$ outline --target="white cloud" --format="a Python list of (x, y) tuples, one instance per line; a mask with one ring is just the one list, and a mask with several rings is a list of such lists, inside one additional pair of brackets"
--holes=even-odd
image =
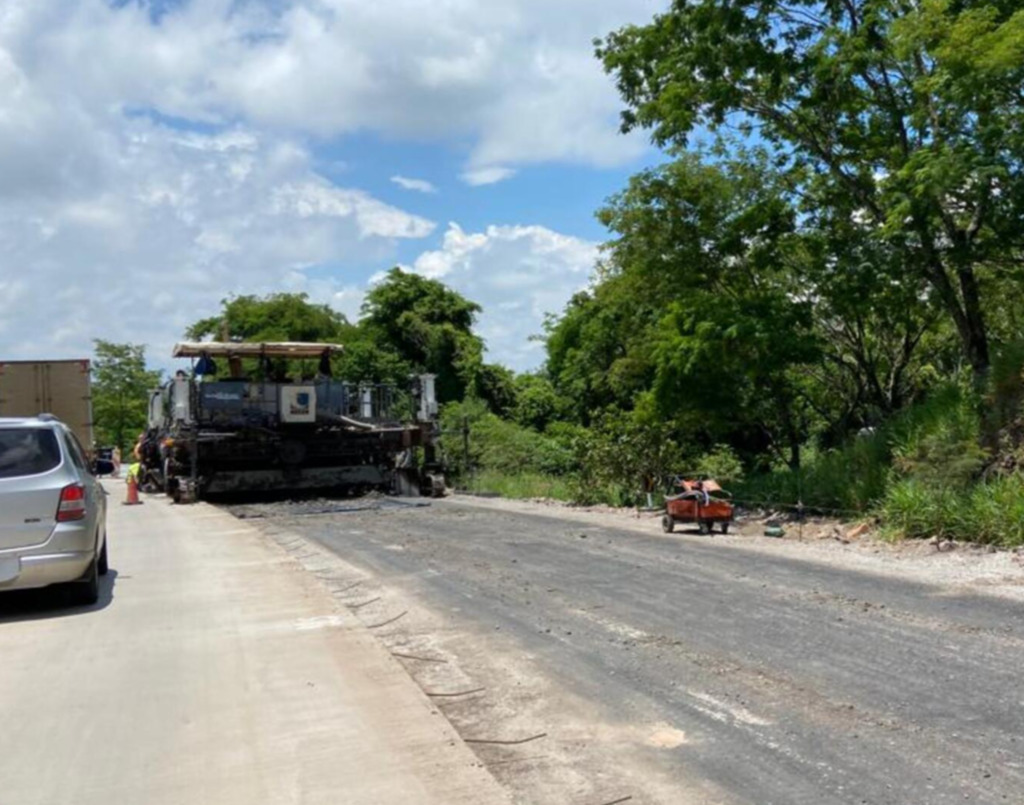
[(271, 206), (275, 212), (293, 215), (303, 219), (354, 217), (358, 223), (360, 237), (377, 236), (388, 238), (420, 238), (430, 234), (434, 227), (433, 223), (385, 204), (360, 191), (338, 188), (320, 179), (308, 179), (299, 183), (288, 183), (275, 188), (272, 195)]
[(332, 293), (329, 303), (332, 307), (344, 314), (350, 322), (355, 322), (360, 318), (361, 308), (367, 292), (362, 288), (357, 286), (346, 286)]
[(460, 175), (460, 179), (467, 184), (471, 186), (482, 186), (497, 183), (511, 177), (515, 174), (515, 170), (506, 167), (498, 166), (492, 166), (466, 170)]
[[(315, 165), (337, 165), (319, 151), (324, 142), (353, 132), (400, 141), (442, 142), (464, 152), (463, 180), (478, 184), (502, 180), (522, 165), (555, 160), (597, 165), (621, 164), (645, 150), (642, 137), (621, 137), (617, 131), (618, 97), (592, 54), (591, 38), (627, 22), (646, 20), (665, 0), (390, 0), (386, 3), (341, 0), (186, 0), (155, 15), (146, 0), (115, 4), (104, 0), (1, 0), (0, 22), (0, 356), (75, 356), (89, 351), (92, 337), (149, 342), (158, 357), (187, 324), (214, 311), (224, 295), (300, 289), (349, 313), (357, 310), (367, 268), (391, 264), (398, 240), (426, 237), (434, 223), (324, 178)], [(514, 340), (539, 329), (539, 311), (559, 309), (570, 290), (586, 282), (594, 246), (536, 227), (493, 227), (475, 236), (450, 228), (442, 249), (422, 256), (416, 265), (448, 264), (444, 277), (486, 305), (512, 305), (522, 319), (506, 326), (488, 312), (483, 323), (493, 354), (519, 366), (534, 361), (532, 347)], [(331, 265), (333, 280), (310, 267)]]
[[(170, 345), (190, 323), (217, 310), (221, 298), (234, 293), (264, 293), (283, 289), (307, 292), (352, 316), (359, 310), (349, 286), (359, 281), (355, 264), (377, 264), (393, 255), (395, 238), (420, 238), (432, 232), (433, 223), (385, 204), (360, 191), (337, 187), (310, 172), (309, 155), (296, 145), (239, 131), (228, 137), (183, 136), (140, 119), (127, 128), (93, 189), (72, 194), (0, 197), (0, 347), (5, 357), (76, 356), (90, 352), (92, 337), (148, 343), (154, 359), (165, 365)], [(349, 262), (338, 266), (335, 280), (307, 279), (307, 267), (336, 263), (343, 258)]]
[[(152, 108), (168, 115), (209, 122), (244, 121), (254, 126), (327, 138), (367, 130), (392, 137), (454, 141), (469, 146), (469, 169), (559, 160), (601, 165), (622, 164), (647, 148), (642, 136), (622, 137), (617, 130), (621, 100), (593, 54), (592, 40), (626, 23), (646, 21), (667, 3), (663, 0), (398, 0), (374, 4), (359, 0), (192, 0), (166, 11), (155, 26), (146, 3), (109, 4), (106, 0), (5, 0), (0, 36), (10, 42), (14, 62), (31, 61), (75, 105), (116, 110), (124, 106)], [(6, 71), (0, 61), (0, 83)]]
[(440, 279), (484, 308), (477, 329), (486, 340), (490, 357), (518, 370), (536, 369), (544, 360), (543, 345), (529, 338), (541, 333), (545, 314), (560, 312), (571, 296), (588, 285), (598, 256), (598, 244), (558, 233), (541, 226), (490, 226), (484, 232), (470, 233), (450, 222), (440, 249), (425, 252), (416, 259), (411, 269), (428, 277)]
[(428, 194), (433, 194), (437, 192), (437, 188), (431, 183), (425, 180), (405, 177), (400, 175), (391, 176), (391, 182), (396, 184), (405, 189)]

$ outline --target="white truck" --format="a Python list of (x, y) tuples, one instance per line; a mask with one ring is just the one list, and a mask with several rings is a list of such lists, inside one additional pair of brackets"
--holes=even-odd
[(0, 361), (0, 417), (32, 417), (45, 412), (56, 416), (72, 430), (84, 448), (90, 451), (94, 449), (90, 375), (90, 361), (86, 359), (43, 361)]

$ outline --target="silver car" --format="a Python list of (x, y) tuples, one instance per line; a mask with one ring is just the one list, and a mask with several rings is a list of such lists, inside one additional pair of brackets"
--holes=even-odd
[(0, 591), (36, 588), (70, 581), (76, 603), (94, 604), (99, 598), (99, 577), (108, 571), (106, 528), (107, 494), (96, 477), (83, 449), (69, 428), (52, 416), (42, 415), (35, 418), (18, 419), (0, 418)]

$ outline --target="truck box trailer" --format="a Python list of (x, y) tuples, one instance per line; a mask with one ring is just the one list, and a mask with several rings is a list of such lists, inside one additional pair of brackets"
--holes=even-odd
[(70, 427), (86, 450), (94, 449), (90, 375), (90, 361), (85, 359), (41, 361), (0, 361), (0, 417), (29, 417), (44, 413), (55, 415)]

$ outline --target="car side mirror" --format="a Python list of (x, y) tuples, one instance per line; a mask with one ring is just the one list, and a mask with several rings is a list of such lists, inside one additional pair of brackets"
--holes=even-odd
[(112, 475), (115, 469), (115, 465), (112, 461), (105, 459), (97, 459), (93, 461), (92, 468), (93, 474), (99, 476), (108, 475)]

